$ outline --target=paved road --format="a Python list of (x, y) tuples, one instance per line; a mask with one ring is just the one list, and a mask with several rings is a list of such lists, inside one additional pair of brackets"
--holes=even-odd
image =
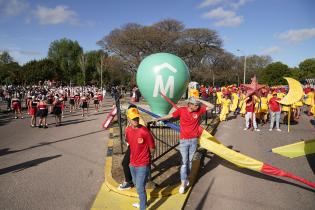
[(112, 103), (111, 98), (106, 98), (102, 113), (98, 114), (92, 109), (88, 117), (82, 117), (80, 112), (72, 113), (67, 113), (63, 119), (63, 126), (59, 127), (54, 127), (54, 118), (50, 116), (48, 121), (49, 129), (29, 128), (29, 118), (24, 119), (14, 120), (3, 114), (0, 117), (0, 135), (0, 209), (29, 209), (33, 210), (42, 209), (65, 209), (69, 210), (76, 209), (89, 209), (104, 179), (104, 161), (108, 134), (101, 129), (101, 124), (105, 117), (104, 112), (108, 112)]
[[(202, 170), (200, 177), (192, 192), (185, 208), (186, 210), (205, 209), (231, 209), (235, 210), (248, 209), (260, 209), (277, 210), (282, 209), (303, 210), (315, 210), (315, 191), (301, 184), (286, 179), (270, 177), (262, 174), (239, 168), (230, 163), (208, 153), (209, 158), (205, 159), (205, 166)], [(310, 123), (311, 118), (303, 115), (299, 125), (293, 125), (290, 133), (285, 132), (287, 127), (284, 125), (280, 128), (284, 131), (280, 132), (275, 131), (269, 132), (267, 126), (261, 128), (261, 132), (243, 131), (244, 125), (244, 119), (240, 117), (230, 121), (224, 122), (220, 125), (216, 134), (217, 139), (228, 146), (232, 146), (233, 149), (257, 159), (293, 173), (315, 182), (315, 156), (290, 159), (268, 152), (271, 148), (296, 142), (301, 139), (309, 139), (315, 137), (315, 127)]]

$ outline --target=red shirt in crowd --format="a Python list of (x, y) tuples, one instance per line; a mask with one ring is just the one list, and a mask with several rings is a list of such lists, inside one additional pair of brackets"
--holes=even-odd
[(175, 118), (179, 117), (180, 119), (180, 139), (185, 139), (198, 138), (201, 134), (201, 129), (199, 129), (201, 116), (206, 112), (206, 108), (205, 106), (201, 106), (198, 110), (199, 111), (190, 112), (188, 111), (188, 107), (181, 107), (174, 112), (172, 113), (172, 117)]
[(127, 142), (129, 143), (130, 147), (130, 165), (136, 167), (145, 166), (149, 164), (150, 162), (150, 148), (154, 150), (155, 146), (154, 140), (150, 132), (145, 126), (141, 126), (137, 128), (134, 128), (130, 126), (128, 126), (125, 133), (126, 135)]
[(282, 99), (275, 97), (277, 98), (272, 97), (269, 101), (270, 110), (273, 112), (279, 112), (280, 110), (280, 106), (279, 102), (276, 102), (281, 100)]
[(246, 103), (246, 112), (254, 112), (254, 105), (253, 101), (249, 99)]

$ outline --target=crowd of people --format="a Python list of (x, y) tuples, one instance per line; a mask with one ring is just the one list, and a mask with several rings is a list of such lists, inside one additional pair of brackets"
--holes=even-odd
[[(219, 88), (207, 87), (202, 84), (199, 88), (191, 89), (189, 95), (205, 100), (209, 100), (214, 104), (216, 104), (216, 110), (220, 117), (220, 121), (224, 121), (228, 120), (230, 115), (234, 115), (235, 116), (239, 114), (245, 118), (245, 125), (244, 130), (248, 130), (251, 126), (256, 131), (261, 131), (258, 127), (258, 123), (262, 126), (270, 122), (269, 130), (272, 131), (274, 128), (274, 122), (277, 123), (275, 127), (277, 131), (281, 131), (279, 124), (280, 124), (280, 119), (283, 119), (283, 123), (287, 125), (288, 121), (298, 121), (304, 111), (306, 115), (315, 117), (315, 95), (314, 88), (310, 85), (306, 85), (303, 90), (305, 95), (297, 102), (291, 106), (286, 106), (279, 103), (284, 96), (288, 93), (288, 87), (284, 86), (272, 87), (265, 87), (259, 90), (259, 93), (248, 97), (246, 89), (241, 86), (232, 85), (225, 87), (217, 87)], [(290, 119), (289, 116), (289, 110), (290, 112)]]
[(96, 112), (98, 112), (106, 93), (106, 90), (101, 90), (96, 87), (75, 87), (65, 86), (55, 87), (39, 86), (33, 85), (35, 86), (2, 86), (0, 89), (0, 95), (1, 101), (5, 102), (7, 111), (13, 111), (14, 115), (14, 119), (23, 119), (25, 114), (23, 112), (21, 107), (25, 107), (27, 113), (30, 117), (30, 127), (47, 128), (47, 118), (49, 114), (53, 115), (55, 119), (55, 126), (60, 126), (65, 112), (65, 108), (68, 107), (69, 112), (81, 111), (83, 117), (88, 116), (90, 104), (92, 103)]

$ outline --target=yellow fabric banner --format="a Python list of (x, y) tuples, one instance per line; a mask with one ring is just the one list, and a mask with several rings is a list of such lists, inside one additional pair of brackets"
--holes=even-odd
[(224, 159), (231, 162), (240, 167), (245, 168), (256, 171), (261, 172), (261, 169), (263, 165), (263, 162), (254, 159), (228, 148), (222, 144), (213, 136), (205, 130), (204, 130), (200, 138), (199, 137), (199, 142), (200, 146), (210, 151)]
[(272, 149), (272, 152), (286, 157), (293, 158), (315, 153), (315, 139), (313, 140), (303, 141), (296, 143), (283, 146), (275, 148)]

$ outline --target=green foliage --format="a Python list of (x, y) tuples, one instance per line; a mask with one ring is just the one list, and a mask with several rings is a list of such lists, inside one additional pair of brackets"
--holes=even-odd
[(60, 70), (52, 60), (48, 59), (42, 59), (44, 60), (36, 61), (31, 61), (27, 63), (22, 67), (23, 83), (30, 84), (36, 84), (40, 81), (51, 80), (57, 80), (55, 81), (61, 80), (60, 74)]
[(0, 64), (7, 64), (12, 63), (14, 62), (13, 57), (11, 57), (9, 53), (7, 51), (3, 51), (0, 55)]
[(299, 64), (299, 69), (301, 70), (303, 78), (305, 79), (308, 78), (315, 78), (315, 58), (309, 58), (311, 59), (307, 59), (303, 61)]
[(62, 39), (53, 41), (50, 45), (48, 52), (48, 58), (54, 61), (57, 66), (62, 70), (61, 73), (62, 73), (61, 78), (63, 82), (70, 82), (70, 80), (74, 80), (76, 76), (76, 74), (80, 73), (80, 69), (78, 61), (79, 61), (79, 57), (83, 52), (83, 50), (77, 41), (73, 41), (69, 39), (64, 38)]
[(285, 76), (291, 76), (290, 73), (288, 66), (280, 62), (270, 63), (266, 68), (265, 67), (262, 71), (260, 75), (259, 81), (262, 83), (267, 84), (272, 86), (275, 85), (280, 85), (285, 84), (285, 82), (283, 78)]
[(0, 84), (21, 84), (21, 78), (20, 67), (18, 63), (14, 62), (9, 62), (11, 63), (4, 64), (0, 64)]

